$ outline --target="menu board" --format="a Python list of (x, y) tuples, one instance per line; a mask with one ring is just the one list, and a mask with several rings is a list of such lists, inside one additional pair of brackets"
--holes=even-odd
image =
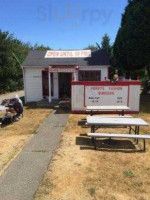
[(127, 106), (128, 100), (128, 86), (86, 86), (85, 89), (85, 106), (98, 106), (102, 105), (106, 106), (108, 105), (112, 106), (113, 105), (117, 106), (122, 105)]

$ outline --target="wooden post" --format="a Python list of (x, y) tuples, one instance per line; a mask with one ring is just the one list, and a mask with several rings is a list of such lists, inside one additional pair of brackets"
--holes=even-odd
[(144, 148), (143, 150), (146, 151), (146, 144), (145, 139), (143, 140)]

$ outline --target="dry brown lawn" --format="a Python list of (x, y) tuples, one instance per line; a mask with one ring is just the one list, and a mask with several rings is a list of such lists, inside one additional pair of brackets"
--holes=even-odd
[[(89, 132), (91, 129), (80, 126), (78, 122), (85, 118), (85, 115), (70, 115), (69, 121), (62, 135), (62, 140), (56, 153), (53, 157), (52, 162), (40, 185), (36, 194), (35, 195), (35, 200), (86, 200), (146, 200), (150, 200), (150, 142), (147, 141), (147, 151), (145, 152), (140, 151), (141, 148), (135, 144), (132, 140), (113, 140), (113, 143), (108, 143), (108, 140), (100, 140), (98, 143), (99, 148), (96, 152), (91, 145), (91, 140), (80, 135), (80, 134)], [(142, 103), (141, 112), (138, 116), (150, 123), (150, 98), (143, 101)], [(148, 134), (150, 134), (150, 128), (142, 128), (141, 132)], [(116, 129), (103, 129), (100, 131), (109, 132), (116, 132)], [(124, 132), (128, 129), (117, 129), (118, 132)], [(142, 147), (142, 142), (140, 142), (140, 143)]]
[[(50, 109), (36, 108), (29, 108), (25, 107), (24, 110), (24, 117), (19, 121), (0, 129), (0, 174), (4, 173), (3, 172), (8, 166), (11, 162), (18, 154), (22, 150), (24, 146), (27, 142), (33, 135), (34, 134), (36, 134), (36, 131), (41, 122), (49, 115), (51, 111)], [(4, 113), (5, 112), (0, 112), (0, 116), (1, 118)]]

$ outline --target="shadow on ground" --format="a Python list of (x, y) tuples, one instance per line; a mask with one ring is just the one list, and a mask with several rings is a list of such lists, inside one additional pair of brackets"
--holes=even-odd
[(140, 112), (146, 113), (150, 113), (150, 95), (141, 95), (140, 100)]
[(70, 114), (71, 112), (71, 106), (70, 104), (64, 105), (66, 104), (60, 104), (60, 101), (55, 101), (51, 103), (47, 103), (49, 102), (47, 100), (43, 100), (39, 102), (32, 102), (25, 104), (26, 108), (29, 109), (44, 109), (42, 108), (47, 109), (51, 109), (55, 111), (54, 114)]
[[(133, 142), (129, 140), (118, 140), (110, 139), (112, 140), (106, 139), (97, 139), (96, 142), (97, 147), (96, 151), (103, 151), (116, 152), (129, 153), (142, 152), (144, 151), (140, 148), (141, 149), (137, 149)], [(83, 136), (86, 136), (86, 134), (83, 134), (82, 137), (76, 137), (76, 145), (79, 145), (81, 150), (94, 150), (94, 147), (91, 138), (85, 137)]]

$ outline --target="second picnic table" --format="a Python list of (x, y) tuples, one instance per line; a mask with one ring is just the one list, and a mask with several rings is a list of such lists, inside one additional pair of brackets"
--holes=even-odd
[(93, 131), (93, 133), (95, 132), (95, 128), (97, 127), (106, 126), (104, 127), (113, 126), (117, 127), (124, 126), (130, 127), (134, 126), (135, 127), (134, 132), (135, 134), (139, 134), (140, 128), (140, 126), (149, 126), (149, 124), (142, 119), (140, 118), (128, 118), (106, 117), (108, 118), (97, 116), (88, 116), (87, 119), (87, 125), (91, 126), (91, 134)]
[[(144, 152), (145, 150), (145, 139), (150, 139), (150, 137), (149, 135), (145, 135), (139, 136), (140, 131), (140, 127), (143, 126), (149, 126), (149, 124), (142, 119), (140, 118), (128, 118), (124, 117), (119, 118), (109, 117), (92, 116), (88, 116), (87, 119), (87, 125), (90, 126), (91, 126), (91, 133), (87, 134), (88, 136), (92, 137), (92, 140), (95, 144), (95, 149), (96, 147), (96, 137), (107, 137), (111, 138), (111, 136), (114, 137), (123, 138), (121, 137), (136, 138), (137, 143), (138, 145), (138, 139), (143, 139), (144, 143)], [(115, 127), (119, 127), (123, 126), (126, 127), (130, 127), (129, 136), (127, 135), (129, 134), (114, 134), (108, 133), (110, 134), (104, 133), (99, 133), (95, 134), (95, 130), (103, 126), (106, 127), (112, 126)], [(134, 130), (135, 136), (131, 135), (131, 130)], [(135, 127), (135, 129), (131, 128), (134, 127)]]
[(123, 116), (124, 116), (125, 112), (125, 111), (129, 111), (131, 109), (127, 106), (87, 106), (87, 107), (86, 111), (89, 112), (90, 112), (91, 116), (95, 113), (93, 112), (106, 111), (116, 111)]

